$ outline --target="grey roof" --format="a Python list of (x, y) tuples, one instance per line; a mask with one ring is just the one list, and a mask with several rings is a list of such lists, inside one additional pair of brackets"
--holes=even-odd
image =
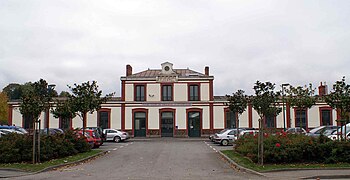
[[(160, 75), (161, 75), (161, 69), (155, 69), (153, 70), (150, 69), (140, 72), (127, 76), (129, 78), (155, 78)], [(206, 75), (202, 73), (197, 72), (193, 70), (187, 69), (174, 69), (176, 75), (181, 78), (186, 77), (201, 77), (205, 78), (212, 77), (207, 75)]]

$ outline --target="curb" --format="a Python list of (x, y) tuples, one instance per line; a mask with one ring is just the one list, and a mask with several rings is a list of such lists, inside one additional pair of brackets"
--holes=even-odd
[(304, 171), (311, 170), (309, 171), (314, 170), (350, 170), (350, 167), (340, 167), (338, 168), (334, 167), (331, 167), (327, 168), (291, 168), (279, 169), (271, 170), (261, 171), (261, 173), (270, 173), (277, 172), (292, 171), (297, 171), (306, 170)]
[(36, 174), (52, 170), (53, 169), (69, 165), (80, 164), (78, 163), (84, 162), (95, 157), (101, 156), (106, 154), (110, 152), (108, 151), (103, 151), (101, 152), (96, 154), (85, 158), (80, 160), (67, 163), (51, 166), (35, 172), (30, 172), (26, 173), (26, 171), (18, 169), (10, 168), (0, 168), (0, 170), (15, 171), (19, 172), (23, 172), (24, 174), (15, 175), (1, 176), (0, 175), (0, 179), (3, 178), (7, 178), (18, 177), (30, 175)]
[(222, 156), (220, 157), (223, 157), (231, 166), (232, 167), (237, 170), (240, 171), (248, 172), (262, 177), (268, 177), (263, 174), (248, 168), (243, 167), (238, 164), (232, 160), (227, 156), (220, 151), (217, 152)]

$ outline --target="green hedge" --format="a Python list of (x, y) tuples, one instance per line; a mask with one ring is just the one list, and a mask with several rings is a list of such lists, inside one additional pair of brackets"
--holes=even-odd
[[(333, 141), (324, 136), (317, 137), (313, 137), (302, 135), (290, 134), (282, 133), (278, 133), (273, 135), (264, 134), (264, 162), (269, 163), (334, 163), (343, 162), (350, 163), (350, 142), (345, 142)], [(249, 135), (238, 139), (235, 143), (235, 151), (249, 158), (254, 162), (258, 162), (258, 136)]]
[[(47, 161), (53, 159), (60, 158), (76, 154), (82, 152), (86, 152), (90, 150), (90, 145), (82, 138), (78, 138), (72, 131), (68, 131), (63, 134), (59, 134), (47, 136), (48, 135), (40, 135), (40, 161)], [(32, 162), (33, 140), (33, 136), (29, 135), (24, 135), (13, 133), (0, 137), (0, 163), (7, 163), (28, 162)]]

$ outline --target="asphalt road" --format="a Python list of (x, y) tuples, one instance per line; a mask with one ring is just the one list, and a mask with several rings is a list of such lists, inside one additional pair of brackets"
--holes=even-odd
[(106, 143), (100, 148), (111, 151), (104, 156), (77, 166), (67, 167), (61, 168), (57, 170), (22, 177), (12, 178), (10, 179), (31, 179), (40, 180), (53, 179), (57, 180), (80, 179), (101, 179), (105, 180), (110, 179), (262, 179), (262, 177), (247, 173), (242, 172), (238, 172), (233, 169), (225, 162), (221, 158), (215, 151), (226, 148), (233, 148), (231, 147), (223, 147), (202, 141), (190, 141), (171, 138), (172, 139), (156, 139), (141, 141), (130, 141), (122, 143)]

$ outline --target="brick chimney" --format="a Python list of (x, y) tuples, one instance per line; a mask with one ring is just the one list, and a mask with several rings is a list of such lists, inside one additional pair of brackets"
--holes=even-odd
[(327, 95), (328, 94), (327, 90), (328, 92), (327, 87), (326, 83), (323, 84), (321, 81), (319, 88), (318, 86), (319, 96)]
[(128, 76), (132, 75), (132, 68), (129, 64), (127, 65), (126, 66), (126, 76)]
[(209, 67), (207, 65), (205, 68), (205, 75), (209, 76)]

